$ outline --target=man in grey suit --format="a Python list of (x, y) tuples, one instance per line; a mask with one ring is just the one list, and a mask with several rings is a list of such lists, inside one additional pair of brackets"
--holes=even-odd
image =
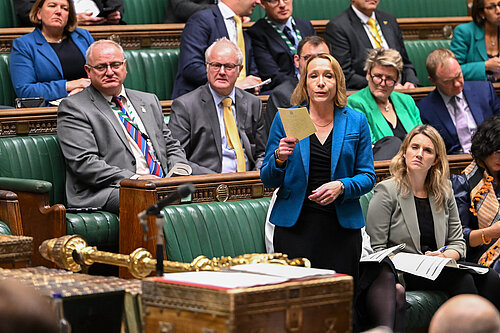
[(184, 153), (177, 140), (173, 139), (165, 123), (158, 98), (154, 95), (124, 88), (123, 84), (127, 73), (123, 50), (119, 45), (109, 40), (100, 40), (92, 44), (87, 51), (85, 69), (91, 81), (91, 85), (79, 93), (64, 99), (59, 106), (57, 122), (59, 142), (66, 162), (66, 194), (69, 207), (88, 207), (99, 208), (116, 213), (119, 211), (119, 184), (122, 179), (150, 179), (165, 175), (177, 163), (187, 163)]
[[(223, 37), (212, 44), (205, 52), (206, 67), (208, 83), (178, 98), (173, 101), (169, 125), (173, 137), (179, 140), (181, 145), (184, 149), (194, 174), (220, 173), (253, 170), (259, 169), (265, 154), (266, 136), (261, 115), (261, 99), (234, 86), (241, 70), (243, 59), (242, 53), (236, 44)], [(233, 123), (234, 132), (230, 130)]]

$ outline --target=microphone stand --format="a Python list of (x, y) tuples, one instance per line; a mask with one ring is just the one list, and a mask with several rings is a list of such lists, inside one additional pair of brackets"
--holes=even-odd
[(156, 264), (156, 275), (160, 277), (162, 277), (164, 272), (164, 267), (163, 263), (164, 257), (163, 255), (164, 251), (164, 241), (163, 232), (164, 216), (163, 212), (160, 211), (156, 216), (157, 235), (156, 252), (157, 261)]

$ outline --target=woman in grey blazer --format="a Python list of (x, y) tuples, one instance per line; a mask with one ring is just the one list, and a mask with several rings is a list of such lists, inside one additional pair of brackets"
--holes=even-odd
[[(376, 252), (397, 244), (406, 243), (405, 252), (452, 258), (458, 260), (465, 258), (465, 242), (457, 209), (449, 179), (449, 169), (444, 141), (431, 125), (419, 125), (408, 133), (398, 153), (391, 161), (390, 169), (392, 177), (379, 183), (375, 188), (375, 193), (370, 203), (367, 215), (367, 231), (371, 238), (371, 245)], [(467, 293), (483, 295), (499, 308), (500, 302), (500, 276), (490, 269), (486, 275), (472, 274), (465, 271), (446, 267), (435, 281), (405, 273), (403, 275), (407, 290), (443, 290), (451, 296)]]

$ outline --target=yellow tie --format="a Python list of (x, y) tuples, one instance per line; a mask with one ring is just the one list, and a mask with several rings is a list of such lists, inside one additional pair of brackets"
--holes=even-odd
[(222, 101), (224, 108), (224, 121), (228, 146), (234, 150), (236, 154), (237, 164), (237, 172), (246, 172), (246, 164), (242, 146), (235, 120), (231, 107), (232, 103), (232, 99), (228, 97)]
[(242, 69), (239, 76), (239, 79), (242, 79), (246, 77), (246, 66), (245, 47), (245, 43), (243, 35), (242, 24), (241, 18), (237, 15), (232, 17), (236, 23), (237, 35), (237, 43), (243, 55), (243, 64)]
[(375, 42), (376, 48), (381, 48), (382, 46), (382, 39), (378, 31), (376, 22), (375, 21), (373, 18), (370, 18), (367, 23), (369, 27), (369, 29)]

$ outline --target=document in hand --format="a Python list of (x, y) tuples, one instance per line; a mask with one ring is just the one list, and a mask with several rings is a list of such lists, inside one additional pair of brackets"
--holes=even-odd
[(394, 265), (397, 270), (426, 278), (434, 281), (439, 275), (445, 266), (448, 267), (460, 269), (465, 269), (472, 273), (485, 274), (488, 270), (487, 268), (470, 266), (463, 264), (457, 264), (455, 260), (450, 258), (445, 258), (434, 256), (427, 256), (418, 254), (404, 253), (397, 253), (392, 259)]
[(371, 254), (363, 257), (360, 260), (360, 262), (376, 262), (380, 263), (384, 258), (390, 255), (400, 251), (405, 248), (406, 244), (402, 242), (402, 244), (397, 245), (387, 249), (377, 252)]
[(299, 141), (313, 134), (317, 131), (307, 110), (307, 108), (303, 107), (301, 108), (292, 108), (288, 109), (284, 108), (278, 108), (280, 116), (285, 132), (288, 137), (293, 137), (299, 140)]

